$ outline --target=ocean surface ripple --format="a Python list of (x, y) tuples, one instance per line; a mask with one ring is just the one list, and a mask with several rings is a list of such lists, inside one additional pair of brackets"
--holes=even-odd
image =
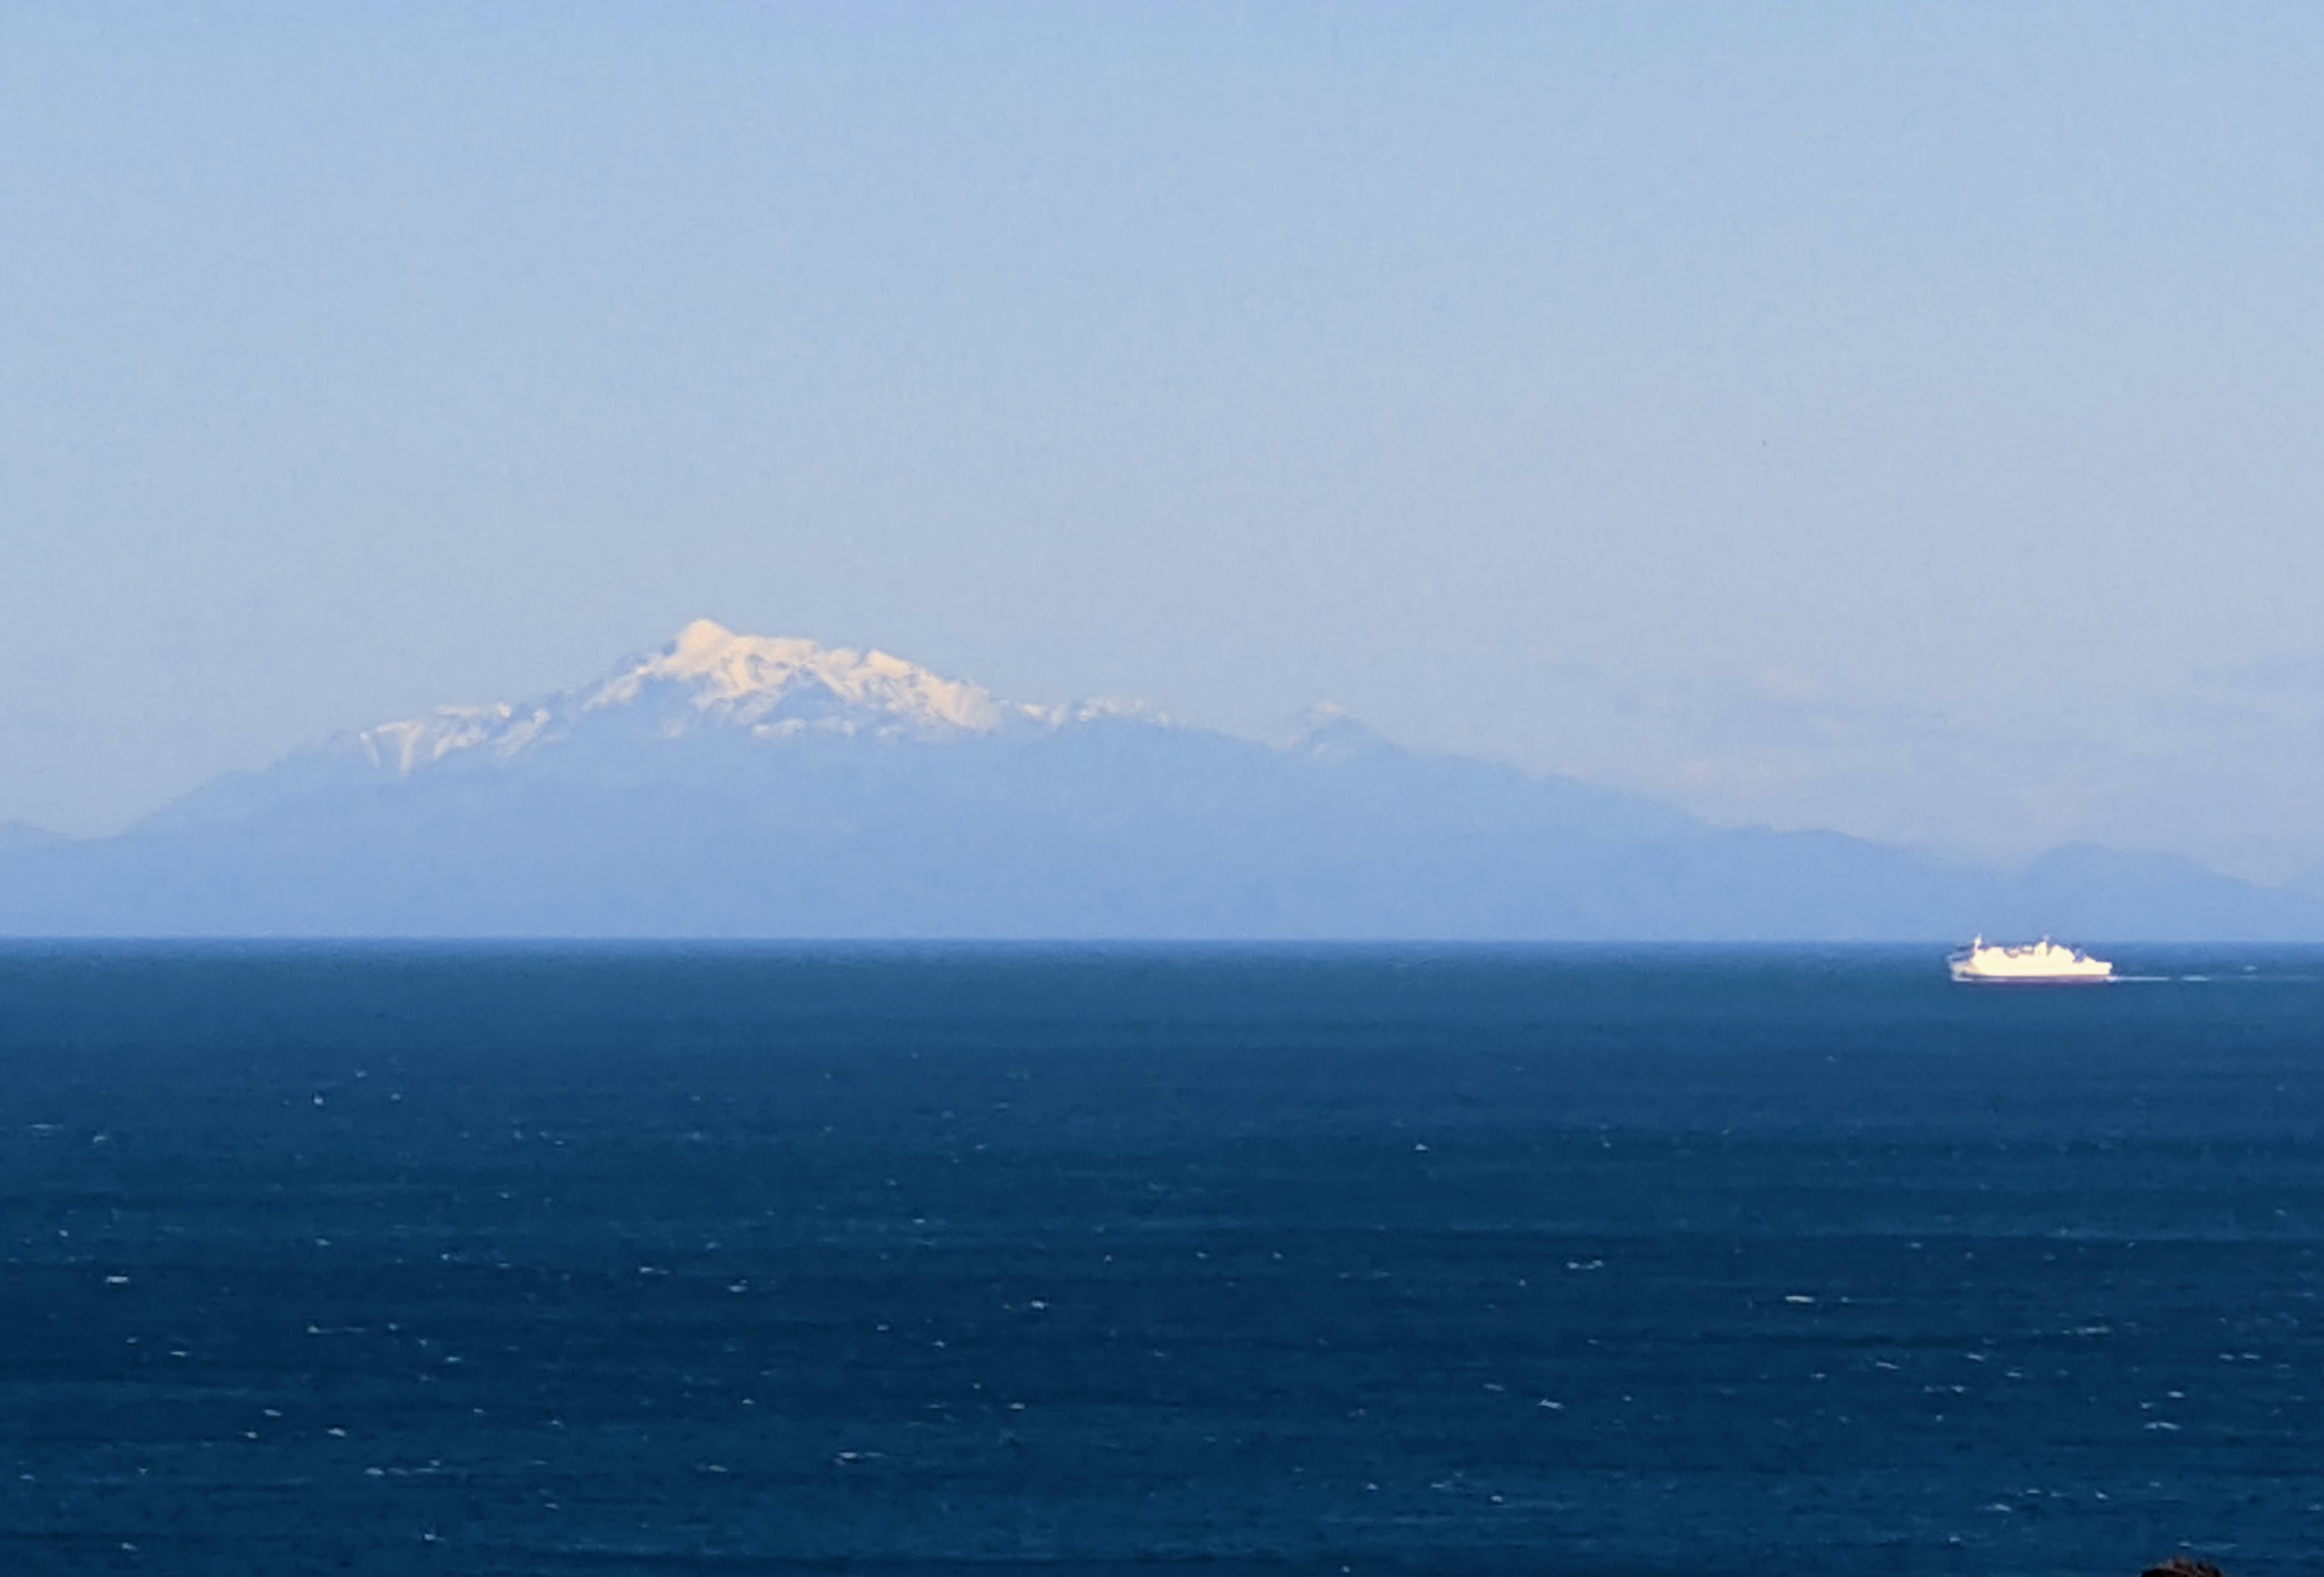
[(164, 947), (42, 945), (0, 948), (0, 1571), (220, 1573), (1159, 1572), (2128, 1573), (2187, 1546), (2247, 1577), (2315, 1569), (2324, 1555), (2324, 954), (2116, 949), (2137, 986), (2017, 993), (1951, 987), (1938, 955), (1893, 950)]

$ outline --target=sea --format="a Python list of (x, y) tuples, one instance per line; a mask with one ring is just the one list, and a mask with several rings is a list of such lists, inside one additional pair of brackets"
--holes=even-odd
[(0, 1572), (251, 1573), (1261, 1574), (2034, 1573), (2126, 1577), (2182, 1550), (2248, 1577), (2324, 1567), (2324, 953), (2120, 947), (2121, 984), (2048, 991), (1952, 986), (1936, 950), (1870, 948), (113, 945), (11, 944), (0, 955)]

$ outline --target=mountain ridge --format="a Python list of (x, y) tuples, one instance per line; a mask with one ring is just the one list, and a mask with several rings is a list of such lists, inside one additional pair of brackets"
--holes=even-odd
[(260, 770), (217, 779), (116, 837), (0, 853), (0, 935), (105, 935), (1701, 940), (1925, 939), (2050, 930), (2083, 938), (2324, 939), (2324, 902), (2236, 881), (2190, 862), (2071, 846), (2006, 873), (1831, 834), (1719, 827), (1634, 794), (1461, 757), (1407, 752), (1327, 703), (1269, 743), (1184, 725), (1134, 703), (1027, 706), (876, 650), (755, 636), (702, 621), (593, 681), (524, 702), (449, 708), (337, 736)]

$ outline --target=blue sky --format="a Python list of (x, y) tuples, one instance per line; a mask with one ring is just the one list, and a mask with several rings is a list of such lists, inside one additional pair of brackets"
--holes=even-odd
[(2185, 851), (2264, 877), (2324, 861), (2324, 648), (2314, 612), (2324, 585), (2323, 13), (2297, 6), (1182, 6), (51, 7), (0, 20), (0, 815), (89, 834), (342, 725), (572, 683), (693, 619), (887, 648), (1017, 697), (1138, 694), (1194, 721), (1254, 733), (1327, 695), (1397, 738), (1635, 787), (1712, 815), (2011, 854), (2070, 836)]

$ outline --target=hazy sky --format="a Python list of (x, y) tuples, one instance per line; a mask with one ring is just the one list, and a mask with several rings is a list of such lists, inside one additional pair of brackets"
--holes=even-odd
[(2182, 850), (2267, 876), (2324, 856), (2324, 7), (1637, 5), (47, 6), (0, 10), (0, 813), (79, 834), (115, 828), (216, 771), (438, 702), (511, 697), (578, 681), (693, 619), (885, 648), (1025, 699), (1136, 694), (1196, 722), (1256, 733), (1328, 695), (1397, 738), (1638, 787), (1721, 818), (1818, 825), (2005, 854), (2070, 836)]

